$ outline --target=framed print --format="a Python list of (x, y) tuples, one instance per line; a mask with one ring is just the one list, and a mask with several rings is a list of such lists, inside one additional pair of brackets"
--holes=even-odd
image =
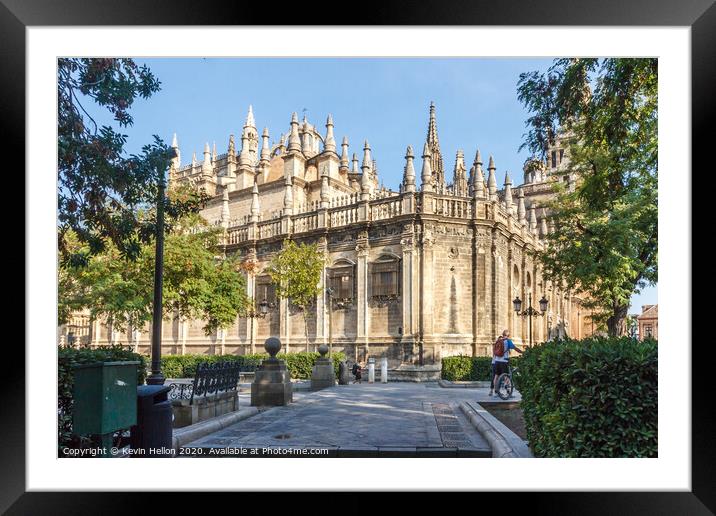
[(711, 2), (581, 2), (362, 4), (351, 17), (314, 16), (323, 7), (273, 19), (261, 6), (125, 4), (2, 2), (3, 134), (25, 172), (27, 239), (26, 353), (8, 371), (3, 431), (6, 445), (2, 508), (13, 514), (134, 506), (123, 491), (470, 491), (510, 493), (544, 513), (712, 514), (716, 508), (711, 476), (714, 460), (707, 346), (693, 346), (691, 280), (693, 170), (710, 151), (716, 10)]

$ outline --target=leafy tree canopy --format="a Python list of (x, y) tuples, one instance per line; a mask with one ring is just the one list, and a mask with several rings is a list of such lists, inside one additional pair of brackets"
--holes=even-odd
[(588, 303), (607, 324), (610, 335), (622, 335), (631, 296), (645, 286), (655, 284), (658, 278), (658, 229), (657, 220), (658, 174), (657, 168), (658, 148), (657, 130), (658, 82), (657, 59), (557, 59), (546, 73), (531, 72), (521, 74), (518, 84), (518, 98), (531, 112), (523, 146), (542, 159), (558, 135), (568, 144), (569, 168), (578, 177), (573, 187), (555, 186), (556, 198), (548, 206), (555, 223), (555, 232), (547, 236), (545, 249), (539, 255), (546, 276), (588, 296)]
[[(154, 221), (147, 218), (139, 220), (140, 207), (156, 204), (158, 179), (163, 178), (175, 152), (156, 135), (153, 142), (144, 146), (140, 154), (126, 156), (124, 149), (128, 137), (108, 125), (99, 125), (89, 111), (105, 109), (121, 129), (133, 125), (130, 109), (137, 98), (147, 99), (160, 90), (160, 83), (146, 66), (139, 66), (131, 59), (98, 59), (60, 58), (58, 62), (58, 243), (61, 260), (78, 264), (87, 262), (90, 256), (103, 252), (110, 242), (121, 256), (131, 259), (139, 258), (142, 243), (146, 243), (154, 232)], [(205, 197), (197, 196), (175, 205), (167, 205), (168, 223), (185, 213), (198, 210)], [(66, 246), (74, 240), (85, 245), (79, 246), (81, 253), (75, 254)], [(65, 239), (69, 230), (75, 235)]]
[[(206, 222), (194, 213), (177, 220), (172, 232), (165, 239), (163, 288), (164, 312), (167, 317), (177, 315), (182, 319), (198, 318), (207, 322), (204, 328), (207, 335), (232, 324), (247, 304), (243, 274), (238, 273), (238, 261), (221, 256), (221, 228), (209, 228)], [(152, 319), (154, 254), (155, 246), (152, 240), (140, 246), (137, 259), (127, 259), (109, 238), (104, 244), (104, 251), (90, 255), (86, 264), (80, 265), (65, 264), (60, 267), (59, 316), (61, 324), (74, 310), (89, 309), (93, 317), (105, 318), (116, 327), (124, 329), (128, 326), (141, 327)], [(70, 230), (66, 235), (66, 246), (70, 252), (83, 253), (87, 246)], [(172, 191), (172, 198), (183, 193)]]
[(276, 293), (278, 297), (287, 299), (303, 312), (306, 341), (308, 347), (308, 309), (314, 302), (317, 296), (322, 294), (320, 286), (321, 275), (326, 263), (325, 255), (319, 250), (317, 244), (309, 245), (304, 243), (298, 244), (291, 240), (285, 240), (282, 248), (273, 259), (269, 265), (267, 271), (276, 287)]

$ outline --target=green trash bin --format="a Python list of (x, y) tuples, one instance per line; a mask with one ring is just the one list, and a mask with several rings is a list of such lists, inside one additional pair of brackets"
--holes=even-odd
[(101, 437), (103, 448), (111, 447), (111, 437), (114, 432), (129, 428), (137, 423), (137, 369), (140, 361), (123, 361), (121, 362), (99, 362), (74, 366), (73, 432), (78, 435), (97, 435)]

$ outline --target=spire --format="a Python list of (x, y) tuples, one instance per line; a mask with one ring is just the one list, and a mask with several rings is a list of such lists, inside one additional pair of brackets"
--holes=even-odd
[(518, 192), (518, 208), (517, 213), (519, 222), (524, 225), (526, 222), (526, 212), (524, 198), (524, 192), (521, 187)]
[(210, 154), (211, 153), (210, 148), (208, 142), (206, 142), (204, 150), (204, 159), (202, 165), (202, 175), (211, 175), (212, 171), (211, 159)]
[(265, 127), (262, 134), (262, 146), (260, 158), (262, 162), (268, 162), (270, 159), (269, 133), (267, 127)]
[(495, 171), (496, 169), (492, 155), (489, 157), (488, 172), (489, 170), (488, 182), (488, 188), (490, 200), (495, 200), (497, 195), (497, 185), (495, 175)]
[(504, 204), (508, 215), (513, 215), (514, 211), (512, 193), (512, 186), (511, 188), (512, 182), (509, 173), (506, 173), (504, 185)]
[(299, 138), (298, 129), (298, 120), (296, 112), (293, 112), (291, 122), (291, 128), (289, 137), (288, 142), (288, 146), (287, 150), (289, 153), (301, 151), (301, 143)]
[(332, 152), (336, 152), (336, 144), (333, 131), (334, 126), (331, 113), (329, 114), (326, 122), (326, 126), (327, 130), (326, 137), (324, 143), (324, 151)]
[(194, 150), (192, 157), (192, 169), (196, 167), (197, 165), (196, 153)]
[(249, 108), (245, 124), (244, 128), (245, 127), (250, 127), (255, 128), (255, 123), (254, 116), (252, 108), (252, 105), (249, 105)]
[(212, 163), (215, 163), (217, 158), (216, 144), (215, 140), (213, 143), (212, 154)]
[(430, 148), (428, 142), (425, 142), (424, 148), (422, 156), (423, 160), (423, 164), (421, 173), (422, 189), (424, 191), (432, 191), (433, 185), (432, 186), (433, 179), (433, 175), (431, 165), (431, 155)]
[(480, 198), (484, 198), (485, 191), (484, 182), (484, 177), (482, 169), (482, 162), (481, 155), (479, 149), (476, 152), (475, 158), (473, 164), (474, 172), (472, 178), (472, 192), (474, 197)]
[(235, 143), (234, 136), (235, 135), (231, 134), (229, 139), (228, 150), (228, 155), (231, 157), (235, 157)]
[(437, 131), (435, 108), (435, 104), (431, 100), (430, 109), (430, 115), (427, 139), (427, 143), (430, 151), (431, 163), (431, 169), (437, 183), (444, 183), (444, 177), (443, 162), (441, 154)]
[(176, 133), (174, 132), (171, 147), (175, 153), (174, 157), (172, 160), (172, 164), (174, 168), (178, 168), (181, 164), (181, 156), (180, 152)]
[(370, 146), (367, 140), (365, 140), (364, 147), (364, 153), (363, 160), (361, 168), (365, 174), (366, 169), (371, 171), (372, 167), (372, 163), (371, 152)]
[(529, 221), (529, 228), (531, 233), (536, 234), (537, 234), (537, 224), (536, 211), (536, 207), (534, 202), (532, 202), (529, 209), (530, 210)]
[(548, 235), (547, 216), (546, 211), (543, 207), (542, 211), (542, 214), (540, 228), (540, 235), (543, 239), (544, 238)]
[(464, 160), (464, 154), (462, 150), (458, 150), (456, 154), (456, 159), (453, 176), (453, 182), (455, 194), (461, 196), (467, 196), (468, 188), (466, 172), (466, 168)]
[(358, 160), (356, 153), (353, 153), (352, 158), (352, 165), (351, 172), (354, 173), (359, 173)]
[(348, 147), (349, 145), (347, 137), (344, 136), (342, 142), (341, 146), (342, 148), (340, 160), (340, 170), (343, 172), (347, 172), (349, 167), (348, 152)]
[(259, 197), (258, 187), (256, 182), (254, 182), (252, 192), (252, 198), (250, 210), (250, 222), (254, 223), (259, 221), (260, 212)]
[(239, 156), (239, 166), (250, 166), (249, 147), (248, 140), (245, 131), (241, 138), (241, 150)]
[(412, 146), (408, 146), (406, 150), (406, 154), (405, 156), (406, 162), (403, 179), (404, 192), (415, 192), (415, 171), (413, 163), (414, 155)]

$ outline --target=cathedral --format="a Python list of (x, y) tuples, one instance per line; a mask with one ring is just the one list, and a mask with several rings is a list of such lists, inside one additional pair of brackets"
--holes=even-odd
[[(589, 332), (589, 314), (577, 296), (544, 279), (532, 253), (542, 247), (545, 235), (554, 230), (544, 203), (553, 195), (552, 184), (559, 180), (572, 189), (575, 178), (569, 171), (569, 158), (560, 139), (548, 152), (546, 161), (529, 160), (525, 165), (522, 185), (516, 186), (507, 173), (501, 189), (497, 188), (495, 159), (489, 155), (486, 166), (478, 149), (470, 166), (462, 149), (456, 151), (451, 182), (447, 177), (438, 135), (436, 107), (431, 102), (425, 142), (421, 147), (406, 149), (402, 180), (397, 191), (380, 186), (379, 171), (368, 141), (363, 142), (362, 153), (349, 151), (349, 142), (345, 137), (338, 143), (331, 114), (321, 130), (293, 112), (288, 131), (272, 146), (268, 129), (259, 132), (250, 106), (238, 147), (232, 134), (224, 155), (205, 145), (202, 161), (182, 164), (176, 135), (172, 144), (177, 153), (169, 171), (169, 187), (186, 184), (206, 190), (212, 197), (201, 213), (209, 223), (223, 227), (225, 253), (239, 255), (249, 297), (255, 303), (251, 315), (238, 317), (234, 325), (205, 337), (201, 321), (165, 321), (162, 352), (175, 354), (194, 353), (239, 354), (261, 352), (265, 338), (279, 336), (285, 351), (313, 351), (323, 342), (357, 360), (387, 357), (391, 366), (439, 364), (441, 357), (453, 355), (489, 355), (495, 338), (507, 328), (518, 347), (559, 337), (585, 338)], [(319, 295), (310, 312), (306, 342), (303, 316), (292, 307), (290, 300), (277, 298), (265, 268), (286, 239), (315, 244), (327, 256)], [(100, 323), (81, 320), (75, 337), (93, 346), (114, 342), (129, 344), (142, 352), (150, 352), (150, 328), (115, 332)], [(546, 303), (545, 313), (528, 318), (516, 314), (514, 298), (522, 299), (522, 310)]]

